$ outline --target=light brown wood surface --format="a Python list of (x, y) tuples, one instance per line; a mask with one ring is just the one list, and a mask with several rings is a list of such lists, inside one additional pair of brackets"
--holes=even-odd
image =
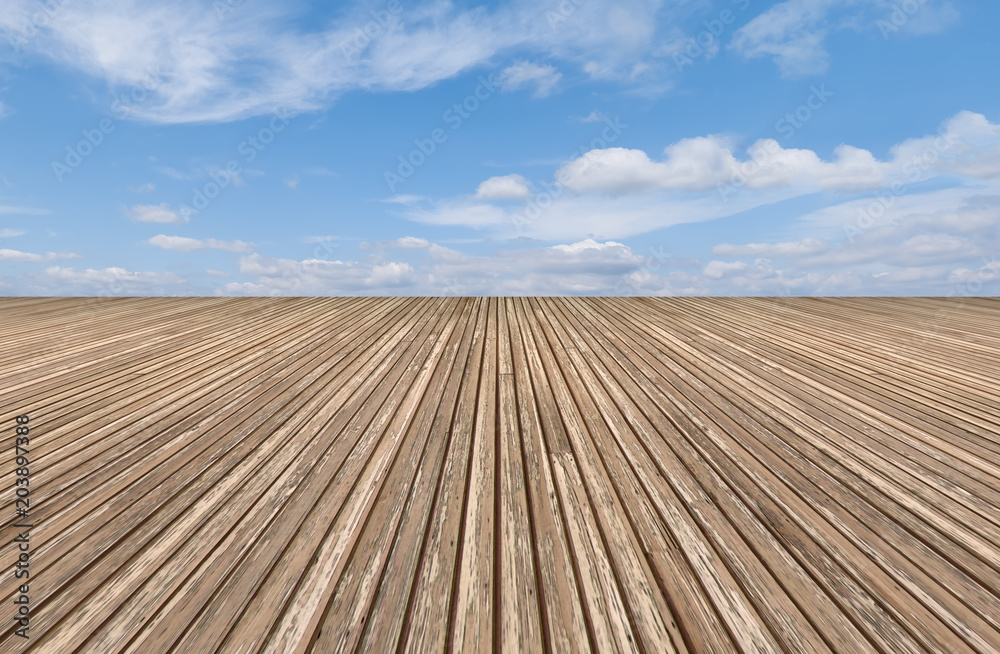
[[(1, 652), (525, 652), (758, 653), (845, 652), (1000, 653), (1000, 299), (537, 298), (0, 298), (0, 492)], [(31, 639), (15, 637), (14, 416), (31, 417)]]

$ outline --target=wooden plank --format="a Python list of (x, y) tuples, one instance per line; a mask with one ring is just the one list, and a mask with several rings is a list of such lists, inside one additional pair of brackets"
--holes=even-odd
[[(15, 355), (0, 363), (0, 429), (21, 412), (31, 414), (31, 640), (17, 637), (11, 620), (0, 634), (0, 652), (345, 652), (349, 651), (714, 652), (1000, 652), (1000, 381), (1000, 299), (926, 298), (0, 298), (0, 342)], [(0, 518), (0, 605), (13, 608), (17, 526), (12, 493)], [(0, 486), (13, 488), (15, 470), (0, 468)]]

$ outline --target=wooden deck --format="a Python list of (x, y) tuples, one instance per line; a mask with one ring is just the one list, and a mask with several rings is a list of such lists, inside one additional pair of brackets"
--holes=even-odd
[[(1000, 631), (1000, 299), (802, 299), (121, 298), (111, 299), (6, 298), (0, 301), (0, 440), (2, 652), (484, 652), (919, 652), (999, 652)], [(16, 636), (15, 525), (14, 417), (30, 415), (30, 640)]]

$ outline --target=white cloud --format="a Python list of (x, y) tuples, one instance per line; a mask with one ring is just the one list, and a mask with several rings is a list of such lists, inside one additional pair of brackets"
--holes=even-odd
[[(642, 256), (623, 243), (591, 239), (548, 246), (531, 245), (497, 250), (489, 255), (474, 256), (413, 236), (374, 243), (364, 261), (275, 258), (251, 252), (240, 259), (238, 281), (228, 272), (204, 270), (206, 278), (219, 278), (218, 286), (198, 287), (171, 273), (135, 272), (116, 267), (100, 270), (51, 267), (43, 272), (0, 279), (0, 287), (47, 295), (406, 295), (571, 295), (580, 294), (623, 295), (804, 295), (827, 294), (841, 295), (974, 294), (992, 293), (1000, 276), (1000, 263), (995, 256), (957, 265), (940, 262), (940, 254), (957, 253), (965, 245), (953, 235), (943, 234), (923, 239), (920, 233), (896, 232), (894, 237), (908, 253), (891, 260), (868, 261), (864, 256), (813, 264), (817, 256), (886, 246), (886, 237), (855, 245), (831, 244), (822, 250), (808, 239), (767, 245), (755, 244), (737, 252), (750, 261), (711, 261), (704, 265), (656, 256)], [(774, 259), (757, 254), (774, 254)]]
[(773, 6), (736, 31), (729, 47), (746, 58), (771, 56), (784, 77), (822, 74), (828, 69), (829, 57), (824, 41), (831, 32), (848, 29), (866, 29), (887, 38), (899, 30), (914, 34), (930, 34), (946, 29), (957, 21), (958, 13), (950, 3), (933, 0), (921, 0), (915, 13), (908, 13), (900, 8), (901, 3), (890, 0), (786, 0)]
[[(879, 188), (884, 180), (888, 165), (876, 160), (870, 152), (845, 145), (835, 148), (835, 159), (824, 162), (813, 150), (785, 149), (773, 139), (761, 139), (748, 149), (747, 159), (739, 160), (733, 155), (730, 143), (718, 136), (685, 139), (666, 148), (664, 161), (652, 161), (644, 151), (616, 147), (593, 150), (562, 166), (555, 177), (576, 193), (607, 192), (620, 194), (662, 190), (702, 191), (737, 182), (752, 188), (788, 186), (798, 183), (833, 190), (858, 190)], [(759, 164), (755, 162), (750, 153), (758, 154)]]
[(0, 249), (0, 260), (7, 261), (35, 262), (44, 260), (44, 256), (39, 254), (29, 253), (8, 249)]
[(508, 200), (527, 199), (532, 195), (529, 184), (525, 178), (518, 174), (509, 174), (511, 175), (491, 177), (480, 184), (474, 196), (478, 200)]
[(819, 253), (825, 251), (828, 247), (827, 243), (816, 239), (808, 238), (801, 241), (770, 244), (750, 244), (739, 246), (727, 244), (719, 244), (712, 249), (713, 254), (722, 256), (743, 257), (799, 256)]
[(389, 242), (387, 245), (390, 247), (406, 248), (411, 249), (425, 249), (431, 247), (432, 243), (426, 239), (410, 236), (406, 236)]
[(623, 254), (630, 254), (630, 250), (627, 247), (620, 243), (609, 241), (602, 244), (591, 239), (586, 240), (570, 244), (561, 244), (552, 246), (552, 249), (570, 254), (577, 255), (585, 252), (594, 251), (598, 252), (613, 251), (617, 251)]
[(798, 192), (766, 189), (757, 193), (743, 193), (724, 202), (716, 191), (694, 194), (679, 195), (673, 192), (621, 195), (596, 194), (576, 195), (563, 188), (554, 198), (546, 191), (537, 193), (534, 199), (523, 206), (505, 207), (463, 199), (442, 201), (427, 207), (412, 207), (403, 213), (409, 220), (438, 225), (460, 225), (497, 232), (505, 236), (518, 235), (552, 241), (591, 238), (615, 239), (640, 234), (676, 224), (700, 222), (738, 213), (795, 196)]
[[(550, 182), (538, 181), (528, 193), (517, 176), (494, 177), (484, 181), (476, 195), (439, 200), (416, 198), (401, 202), (403, 215), (412, 220), (436, 225), (458, 225), (548, 240), (595, 238), (623, 238), (677, 224), (714, 220), (811, 194), (834, 203), (845, 194), (867, 193), (866, 198), (839, 203), (803, 217), (803, 221), (837, 223), (836, 238), (843, 237), (843, 226), (857, 219), (858, 211), (880, 202), (871, 195), (891, 196), (895, 213), (910, 205), (918, 184), (937, 177), (945, 184), (971, 187), (951, 194), (949, 206), (954, 210), (961, 194), (970, 195), (972, 187), (1000, 182), (1000, 124), (992, 123), (980, 114), (962, 112), (944, 122), (940, 134), (907, 140), (892, 148), (884, 161), (865, 150), (842, 143), (827, 160), (812, 150), (784, 148), (774, 139), (759, 139), (738, 156), (732, 139), (715, 136), (686, 138), (665, 148), (663, 158), (656, 160), (642, 150), (613, 147), (591, 150), (557, 167)], [(524, 199), (512, 204), (511, 199), (519, 195)], [(492, 201), (502, 196), (505, 202)]]
[(531, 85), (535, 86), (534, 97), (546, 97), (560, 80), (562, 76), (553, 65), (541, 65), (525, 61), (519, 61), (504, 69), (500, 75), (500, 83), (503, 91), (513, 91)]
[(460, 225), (478, 228), (498, 228), (509, 222), (509, 212), (499, 207), (483, 203), (470, 203), (464, 200), (439, 202), (430, 208), (412, 207), (406, 215), (411, 219), (421, 222), (440, 225)]
[[(831, 238), (824, 240), (813, 238), (771, 244), (717, 245), (712, 251), (714, 255), (738, 258), (756, 258), (752, 265), (746, 261), (711, 262), (703, 272), (735, 292), (780, 291), (779, 280), (802, 279), (796, 290), (812, 294), (835, 292), (848, 294), (901, 295), (995, 294), (1000, 292), (991, 273), (1000, 255), (1000, 193), (981, 188), (937, 190), (898, 198), (881, 219), (862, 230), (846, 231), (844, 225), (855, 226), (856, 201), (807, 216), (800, 227), (826, 232)], [(976, 289), (959, 289), (954, 285), (971, 283)]]
[[(562, 60), (582, 67), (594, 50), (602, 53), (604, 67), (610, 74), (637, 69), (653, 51), (658, 20), (666, 15), (659, 1), (633, 0), (620, 4), (585, 3), (574, 8), (571, 18), (554, 27), (535, 3), (519, 2), (466, 8), (451, 2), (410, 3), (384, 27), (373, 21), (370, 2), (358, 2), (338, 12), (338, 18), (320, 28), (302, 29), (294, 3), (241, 3), (220, 20), (213, 2), (178, 0), (168, 6), (149, 0), (77, 0), (63, 4), (22, 48), (32, 55), (48, 58), (102, 80), (118, 94), (146, 86), (146, 100), (131, 105), (129, 118), (164, 123), (229, 121), (270, 112), (281, 106), (293, 113), (323, 109), (341, 94), (353, 90), (414, 91), (506, 58), (522, 61), (532, 57)], [(6, 0), (0, 24), (0, 37), (12, 38), (38, 7), (27, 0)], [(547, 72), (532, 79), (540, 94), (549, 91), (555, 74)], [(366, 28), (376, 36), (360, 42), (354, 39)]]
[(26, 232), (22, 230), (5, 228), (0, 230), (0, 238), (11, 238), (19, 236), (26, 234)]
[(161, 234), (149, 239), (147, 243), (165, 249), (185, 252), (189, 252), (208, 248), (240, 253), (252, 252), (255, 248), (254, 244), (241, 241), (225, 241), (214, 239), (196, 239), (178, 236), (169, 236)]
[(0, 260), (5, 261), (30, 262), (35, 262), (48, 261), (71, 258), (82, 258), (82, 255), (74, 253), (65, 253), (49, 252), (43, 255), (42, 254), (30, 253), (8, 249), (0, 249)]
[(0, 119), (8, 117), (12, 112), (6, 104), (2, 101), (0, 101)]
[(851, 0), (786, 0), (775, 5), (736, 31), (729, 46), (745, 57), (750, 58), (772, 55), (783, 76), (790, 77), (811, 74), (821, 74), (826, 71), (828, 64), (828, 55), (823, 44), (828, 29), (827, 18), (828, 12), (839, 4), (852, 4)]
[(392, 204), (398, 204), (406, 206), (417, 205), (427, 199), (422, 196), (407, 194), (397, 194), (381, 200), (379, 201)]
[(103, 269), (77, 269), (55, 266), (45, 269), (43, 274), (28, 278), (26, 286), (33, 292), (41, 294), (99, 296), (120, 295), (153, 295), (188, 294), (192, 292), (185, 279), (173, 273), (161, 273), (141, 271), (132, 271), (118, 267), (111, 267)]
[(982, 285), (987, 282), (992, 282), (1000, 279), (1000, 262), (995, 255), (992, 259), (988, 260), (984, 258), (982, 266), (975, 270), (967, 268), (958, 268), (951, 272), (947, 281), (951, 284), (961, 285), (965, 286), (968, 294), (977, 295), (982, 292)]
[(772, 244), (718, 245), (711, 251), (717, 256), (740, 257), (770, 257), (788, 260), (801, 267), (813, 269), (830, 269), (838, 267), (881, 264), (905, 268), (964, 262), (1000, 250), (1000, 194), (986, 192), (982, 189), (944, 189), (897, 198), (877, 222), (873, 221), (863, 229), (858, 226), (858, 208), (866, 206), (871, 200), (849, 202), (804, 216), (799, 223), (811, 231), (824, 233), (827, 239), (807, 238), (802, 240)]
[(154, 191), (156, 187), (154, 183), (148, 182), (139, 185), (135, 187), (129, 186), (129, 190), (136, 193), (145, 193)]
[(962, 111), (944, 122), (939, 134), (906, 140), (892, 148), (891, 152), (900, 174), (906, 177), (906, 182), (925, 178), (936, 172), (956, 174), (983, 180), (1000, 180), (1000, 123), (991, 123), (984, 115), (968, 111)]
[[(471, 256), (417, 237), (405, 237), (377, 244), (372, 260), (367, 262), (275, 259), (256, 254), (241, 258), (240, 269), (242, 274), (256, 276), (256, 281), (230, 283), (220, 289), (221, 293), (260, 295), (368, 294), (526, 295), (549, 294), (611, 293), (622, 276), (639, 270), (646, 260), (621, 243), (591, 241), (582, 243), (497, 251), (493, 256)], [(413, 261), (401, 261), (402, 254)], [(399, 257), (391, 253), (399, 249)]]
[(166, 176), (177, 181), (189, 181), (195, 178), (189, 174), (168, 166), (161, 166), (156, 168), (157, 171)]
[(703, 269), (703, 274), (707, 277), (713, 279), (719, 279), (732, 273), (745, 270), (749, 265), (743, 262), (733, 262), (711, 261)]
[(318, 295), (384, 293), (401, 293), (413, 284), (411, 267), (406, 262), (383, 262), (372, 264), (312, 259), (301, 261), (268, 257), (257, 254), (251, 254), (240, 259), (240, 274), (257, 277), (255, 282), (235, 282), (227, 284), (220, 289), (220, 294), (249, 295)]
[(126, 211), (130, 217), (134, 220), (142, 222), (167, 223), (183, 223), (187, 221), (184, 218), (174, 211), (170, 209), (167, 203), (162, 203), (159, 205), (134, 205)]
[(591, 113), (586, 116), (579, 119), (579, 122), (584, 123), (588, 123), (601, 122), (606, 120), (607, 118), (604, 113), (597, 110), (592, 110)]

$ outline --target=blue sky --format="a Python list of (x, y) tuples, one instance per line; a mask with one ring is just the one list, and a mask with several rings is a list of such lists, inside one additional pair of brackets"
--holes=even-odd
[(0, 22), (0, 295), (405, 295), (594, 294), (639, 295), (996, 295), (1000, 286), (1000, 48), (995, 37), (1000, 5), (982, 0), (763, 0), (454, 2), (277, 3), (264, 0), (5, 0)]

